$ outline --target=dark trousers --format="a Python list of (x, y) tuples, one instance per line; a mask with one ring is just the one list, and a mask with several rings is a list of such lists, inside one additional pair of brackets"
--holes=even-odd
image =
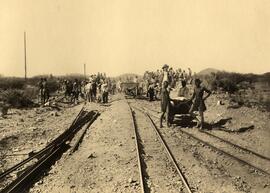
[(155, 96), (154, 89), (150, 88), (148, 91), (149, 101), (153, 101), (154, 99), (154, 94)]
[(103, 92), (102, 97), (103, 104), (104, 103), (108, 103), (108, 92)]

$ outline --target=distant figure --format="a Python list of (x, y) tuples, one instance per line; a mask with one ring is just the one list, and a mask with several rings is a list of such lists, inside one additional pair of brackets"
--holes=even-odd
[(159, 83), (155, 83), (154, 88), (154, 96), (155, 100), (158, 100), (160, 93), (161, 90), (160, 89)]
[(80, 85), (78, 79), (75, 79), (74, 84), (73, 82), (72, 93), (72, 102), (76, 104), (77, 104), (77, 103), (79, 99), (80, 89)]
[(180, 81), (184, 80), (184, 76), (183, 72), (180, 72), (180, 73), (179, 77)]
[(115, 95), (116, 91), (116, 82), (112, 82), (111, 93), (113, 95)]
[(188, 68), (189, 74), (188, 72), (189, 80), (192, 76), (192, 72), (190, 68)]
[(148, 95), (146, 96), (149, 96), (149, 101), (153, 101), (154, 99), (155, 92), (154, 88), (154, 84), (150, 84), (148, 88), (148, 92), (147, 90)]
[(135, 76), (133, 80), (134, 83), (138, 83), (138, 76)]
[(96, 98), (96, 102), (98, 103), (102, 102), (102, 93), (101, 89), (99, 85), (97, 85), (97, 89)]
[(49, 90), (47, 80), (45, 77), (42, 82), (43, 92), (43, 104), (44, 104), (49, 101), (50, 94), (49, 96)]
[(40, 99), (40, 103), (43, 104), (45, 103), (45, 98), (43, 84), (43, 78), (41, 78), (38, 84), (39, 92)]
[(72, 90), (73, 86), (72, 84), (69, 80), (65, 80), (64, 82), (65, 96), (66, 100), (69, 96), (70, 98), (72, 94)]
[(168, 72), (169, 66), (166, 64), (164, 64), (162, 68), (163, 71), (161, 75), (161, 81), (160, 81), (162, 84), (162, 86), (165, 81), (169, 83), (170, 85), (171, 81), (171, 78), (169, 74), (169, 70)]
[(97, 85), (95, 80), (94, 79), (91, 83), (90, 92), (90, 98), (91, 102), (94, 102), (96, 100), (97, 90)]
[(166, 120), (168, 128), (170, 126), (169, 123), (169, 107), (170, 103), (169, 88), (168, 90), (169, 83), (166, 81), (164, 82), (163, 83), (161, 94), (161, 109), (162, 113), (160, 119), (160, 128), (164, 127), (162, 123), (166, 112)]
[[(211, 91), (205, 88), (206, 87), (201, 87), (201, 80), (199, 79), (195, 79), (195, 85), (194, 92), (192, 96), (191, 100), (194, 100), (189, 112), (190, 112), (191, 115), (193, 115), (193, 111), (199, 111), (200, 119), (200, 121), (197, 117), (198, 120), (197, 127), (200, 127), (200, 129), (203, 129), (204, 125), (204, 114), (203, 114), (206, 109), (206, 106), (204, 101), (211, 95)], [(203, 98), (204, 92), (205, 92), (209, 93), (204, 97)]]
[(179, 89), (177, 97), (178, 96), (179, 97), (183, 97), (187, 99), (188, 97), (189, 99), (189, 90), (186, 86), (186, 81), (184, 80), (181, 81), (182, 87)]
[(90, 94), (91, 86), (91, 82), (87, 81), (89, 82), (86, 82), (86, 84), (84, 88), (85, 92), (85, 96), (86, 94), (85, 99), (86, 101), (91, 102), (91, 92)]
[(188, 76), (186, 72), (185, 71), (184, 69), (183, 74), (183, 78), (186, 82), (187, 78), (187, 76)]
[(121, 86), (122, 82), (120, 78), (117, 83), (117, 91), (118, 93), (122, 92), (122, 87)]
[(108, 103), (108, 86), (107, 82), (105, 82), (101, 85), (102, 97), (102, 102), (104, 103)]
[(138, 96), (139, 84), (138, 76), (135, 76), (133, 80), (133, 82), (137, 84), (135, 89), (136, 89), (135, 93), (135, 97), (137, 94)]

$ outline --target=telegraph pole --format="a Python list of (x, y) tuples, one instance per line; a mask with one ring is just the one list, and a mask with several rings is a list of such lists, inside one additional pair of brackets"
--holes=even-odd
[(27, 52), (26, 45), (26, 32), (24, 32), (24, 57), (25, 71), (25, 82), (27, 79), (27, 58), (26, 53), (27, 55), (26, 50)]
[(84, 77), (86, 81), (86, 64), (84, 62)]

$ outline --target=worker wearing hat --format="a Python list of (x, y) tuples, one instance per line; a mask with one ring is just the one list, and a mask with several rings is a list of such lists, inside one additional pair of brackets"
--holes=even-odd
[(163, 71), (162, 72), (160, 81), (161, 87), (160, 94), (161, 92), (161, 108), (162, 114), (160, 118), (160, 125), (161, 129), (163, 127), (162, 122), (163, 119), (166, 113), (167, 126), (169, 127), (170, 125), (169, 120), (170, 102), (170, 86), (172, 78), (170, 77), (168, 69), (169, 69), (169, 66), (166, 64), (164, 64), (162, 68)]
[(171, 77), (169, 75), (169, 71), (168, 73), (169, 66), (166, 64), (164, 64), (162, 68), (163, 72), (162, 70), (161, 79), (160, 83), (162, 84), (163, 87), (163, 84), (166, 80), (169, 84), (170, 86), (171, 81)]

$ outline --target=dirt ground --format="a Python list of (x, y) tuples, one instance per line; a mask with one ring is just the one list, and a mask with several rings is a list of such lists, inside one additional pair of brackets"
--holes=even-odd
[[(111, 102), (107, 105), (92, 103), (85, 104), (88, 110), (98, 110), (100, 115), (87, 131), (78, 150), (70, 155), (68, 151), (52, 167), (46, 175), (31, 188), (29, 192), (86, 192), (103, 193), (120, 192), (124, 193), (141, 192), (138, 165), (134, 135), (133, 125), (128, 104), (123, 95), (116, 95), (111, 97)], [(253, 168), (222, 152), (228, 153), (270, 173), (270, 161), (259, 157), (253, 154), (242, 151), (204, 133), (193, 127), (193, 124), (186, 123), (177, 118), (171, 128), (164, 127), (160, 130), (176, 159), (179, 166), (182, 170), (194, 192), (210, 193), (257, 192), (270, 192), (270, 184), (269, 175), (260, 172)], [(82, 104), (73, 107), (66, 105), (56, 108), (48, 107), (24, 110), (12, 109), (6, 119), (0, 119), (0, 154), (1, 158), (0, 167), (1, 172), (27, 157), (29, 152), (44, 148), (48, 143), (65, 130), (69, 126), (80, 110)], [(207, 101), (207, 110), (205, 114), (206, 128), (209, 133), (269, 158), (270, 154), (270, 114), (254, 108), (240, 107), (233, 103), (224, 95), (212, 95)], [(139, 111), (135, 111), (142, 143), (145, 147), (143, 157), (146, 164), (145, 172), (149, 175), (147, 182), (148, 192), (187, 192), (172, 166), (150, 125), (146, 118)], [(146, 100), (139, 100), (129, 99), (131, 106), (147, 110), (157, 124), (160, 113), (160, 101), (150, 102)], [(216, 150), (198, 141), (181, 131), (187, 132), (223, 151)], [(222, 100), (222, 105), (217, 103)], [(9, 180), (15, 179), (14, 175)]]

